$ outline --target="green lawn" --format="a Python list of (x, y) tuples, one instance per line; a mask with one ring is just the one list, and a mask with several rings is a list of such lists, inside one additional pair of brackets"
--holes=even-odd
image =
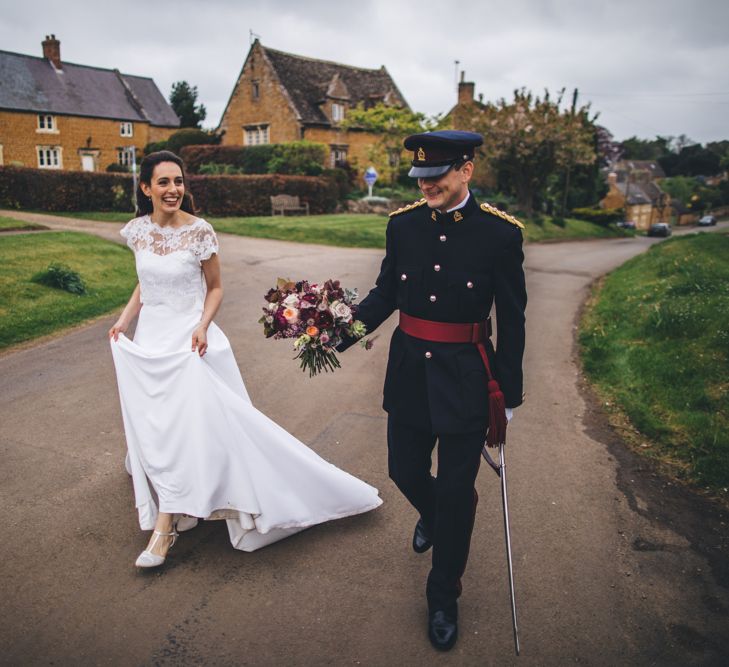
[(24, 230), (26, 231), (48, 229), (43, 225), (18, 220), (8, 217), (0, 216), (0, 232), (9, 231)]
[[(387, 217), (374, 215), (352, 214), (273, 217), (269, 216), (249, 217), (205, 217), (217, 231), (238, 235), (346, 247), (384, 248)], [(553, 241), (595, 238), (612, 238), (629, 236), (633, 233), (612, 227), (605, 227), (592, 223), (575, 219), (567, 219), (563, 227), (553, 224), (550, 217), (546, 217), (541, 225), (527, 221), (524, 235), (527, 242)], [(60, 215), (101, 221), (126, 222), (134, 216), (130, 213), (108, 212), (83, 212), (75, 214), (65, 213)]]
[(672, 239), (652, 247), (648, 252), (631, 260), (608, 276), (583, 318), (580, 335), (584, 367), (614, 416), (625, 415), (637, 432), (631, 439), (640, 443), (638, 450), (672, 466), (678, 476), (725, 494), (729, 483), (729, 236), (715, 233), (693, 235)]
[[(32, 339), (81, 322), (119, 307), (127, 301), (136, 283), (136, 276), (132, 254), (124, 247), (87, 234), (72, 232), (49, 232), (41, 234), (0, 235), (0, 349), (24, 341)], [(89, 289), (89, 295), (79, 296), (31, 282), (30, 277), (47, 268), (51, 262), (61, 262), (79, 273)]]

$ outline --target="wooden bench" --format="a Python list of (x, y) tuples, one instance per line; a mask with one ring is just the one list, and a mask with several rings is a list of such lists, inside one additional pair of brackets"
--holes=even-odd
[(301, 203), (299, 197), (285, 194), (275, 195), (270, 197), (271, 205), (271, 215), (274, 216), (278, 213), (283, 216), (288, 212), (305, 212), (306, 215), (309, 215), (309, 206), (308, 202)]

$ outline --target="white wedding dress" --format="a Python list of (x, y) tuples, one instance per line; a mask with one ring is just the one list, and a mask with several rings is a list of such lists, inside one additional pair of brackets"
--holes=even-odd
[(208, 350), (202, 358), (191, 350), (192, 334), (201, 318), (206, 288), (201, 262), (219, 251), (214, 229), (202, 218), (180, 228), (160, 227), (145, 216), (130, 221), (120, 232), (134, 252), (143, 303), (133, 341), (122, 334), (110, 343), (117, 377), (139, 524), (144, 531), (153, 529), (158, 511), (210, 519), (226, 519), (232, 546), (249, 552), (319, 523), (368, 511), (382, 504), (376, 489), (330, 464), (258, 410), (251, 403), (226, 335), (212, 322), (208, 329)]

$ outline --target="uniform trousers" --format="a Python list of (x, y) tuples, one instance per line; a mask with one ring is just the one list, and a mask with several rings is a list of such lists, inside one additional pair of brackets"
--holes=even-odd
[[(443, 610), (455, 616), (457, 609), (456, 601), (461, 592), (461, 578), (466, 568), (478, 497), (474, 485), (480, 463), (487, 428), (476, 432), (459, 434), (433, 434), (430, 428), (424, 429), (405, 424), (389, 416), (388, 421), (388, 458), (389, 476), (419, 513), (433, 544), (432, 567), (428, 577), (426, 595), (430, 611)], [(437, 477), (431, 476), (432, 452), (438, 441)]]

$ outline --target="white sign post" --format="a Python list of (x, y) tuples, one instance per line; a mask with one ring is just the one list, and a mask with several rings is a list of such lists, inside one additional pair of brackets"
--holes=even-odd
[(369, 192), (368, 196), (372, 198), (372, 191), (374, 183), (377, 181), (378, 175), (374, 167), (370, 165), (367, 169), (364, 174), (364, 179), (368, 186)]

